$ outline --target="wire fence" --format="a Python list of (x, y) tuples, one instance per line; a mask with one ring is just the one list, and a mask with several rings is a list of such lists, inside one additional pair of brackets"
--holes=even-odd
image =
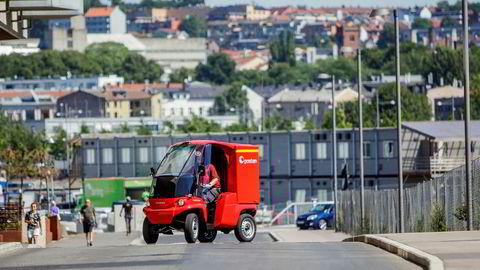
[[(467, 213), (466, 208), (466, 181), (465, 166), (450, 171), (439, 177), (404, 189), (404, 216), (405, 232), (453, 231), (466, 230)], [(394, 233), (399, 231), (398, 224), (398, 190), (365, 190), (365, 220), (363, 228), (361, 224), (360, 203), (360, 190), (350, 190), (338, 192), (338, 229), (352, 235), (367, 233)], [(473, 225), (475, 230), (480, 229), (480, 160), (474, 160), (472, 166)]]

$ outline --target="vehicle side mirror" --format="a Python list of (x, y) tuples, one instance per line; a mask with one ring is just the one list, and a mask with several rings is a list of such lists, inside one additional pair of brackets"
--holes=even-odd
[(152, 176), (155, 175), (155, 170), (152, 166), (150, 169), (150, 171)]

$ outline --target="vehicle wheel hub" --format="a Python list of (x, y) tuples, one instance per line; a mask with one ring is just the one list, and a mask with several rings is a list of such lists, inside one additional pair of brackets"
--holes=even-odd
[(197, 238), (198, 232), (198, 222), (196, 218), (194, 219), (193, 219), (192, 223), (192, 227), (193, 237), (196, 238)]
[(249, 219), (243, 221), (241, 226), (242, 232), (246, 238), (250, 239), (254, 234), (255, 230), (253, 225), (251, 221), (251, 220), (247, 220)]

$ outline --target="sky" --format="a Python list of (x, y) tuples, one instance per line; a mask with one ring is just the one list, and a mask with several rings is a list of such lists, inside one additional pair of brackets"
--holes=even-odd
[[(418, 6), (430, 5), (434, 5), (439, 1), (433, 0), (294, 0), (296, 1), (288, 0), (258, 0), (254, 1), (250, 0), (205, 0), (207, 5), (220, 5), (243, 4), (249, 4), (254, 3), (266, 7), (278, 6), (297, 5), (305, 5), (309, 7), (336, 6), (346, 5), (347, 6), (365, 6), (369, 7), (382, 6), (399, 6), (403, 7), (419, 5)], [(450, 4), (456, 2), (455, 0), (449, 0)]]

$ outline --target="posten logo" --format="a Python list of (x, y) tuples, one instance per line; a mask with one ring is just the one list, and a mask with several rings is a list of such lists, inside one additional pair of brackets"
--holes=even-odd
[(239, 159), (240, 164), (256, 164), (257, 162), (257, 160), (255, 159), (245, 159), (244, 156), (240, 156)]

